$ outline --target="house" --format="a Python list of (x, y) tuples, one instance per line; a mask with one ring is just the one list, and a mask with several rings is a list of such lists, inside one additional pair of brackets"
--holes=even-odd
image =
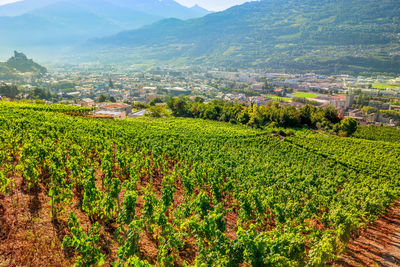
[(168, 94), (170, 94), (174, 96), (184, 95), (188, 95), (192, 92), (191, 91), (181, 87), (175, 87), (173, 88), (168, 88), (162, 89)]
[(144, 94), (156, 93), (157, 91), (157, 87), (143, 87), (143, 88), (139, 90), (139, 93)]
[(252, 103), (258, 106), (262, 106), (267, 104), (268, 100), (264, 97), (260, 96), (255, 96), (253, 97), (249, 97), (250, 104), (251, 103)]
[(377, 122), (384, 124), (393, 124), (393, 120), (392, 120), (384, 115), (380, 113), (379, 113), (376, 119)]
[(67, 96), (68, 97), (75, 98), (80, 96), (82, 94), (80, 92), (76, 91), (75, 92), (71, 92), (66, 94)]
[(390, 105), (391, 104), (387, 103), (380, 101), (374, 100), (370, 100), (368, 105), (377, 109), (382, 110), (388, 110), (390, 109)]
[(89, 98), (85, 98), (80, 100), (79, 100), (77, 104), (82, 107), (93, 107), (95, 104), (94, 100), (93, 100)]
[(400, 111), (400, 105), (390, 105), (389, 111), (390, 110)]
[(127, 115), (127, 113), (125, 112), (114, 111), (104, 110), (100, 110), (95, 112), (94, 111), (93, 117), (98, 118), (112, 118), (110, 117), (117, 119), (125, 119)]
[(364, 115), (360, 109), (354, 109), (356, 110), (349, 111), (348, 116), (349, 117), (356, 119), (359, 122), (357, 123), (364, 124), (365, 122), (365, 120)]
[(262, 92), (264, 88), (264, 84), (260, 83), (255, 83), (257, 84), (254, 84), (251, 86), (252, 90), (260, 92)]
[(349, 111), (349, 117), (357, 118), (358, 117), (363, 117), (363, 114), (361, 110), (359, 109), (354, 109), (356, 110)]
[(132, 111), (131, 105), (126, 104), (122, 103), (100, 103), (99, 106), (100, 110), (103, 110), (115, 112), (125, 112), (126, 114), (130, 114)]

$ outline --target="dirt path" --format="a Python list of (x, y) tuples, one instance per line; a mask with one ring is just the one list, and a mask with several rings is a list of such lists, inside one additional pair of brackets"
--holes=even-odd
[(348, 251), (337, 261), (336, 266), (400, 266), (400, 201), (389, 210), (389, 212), (380, 219), (372, 226), (365, 231), (357, 238), (351, 241), (348, 246)]

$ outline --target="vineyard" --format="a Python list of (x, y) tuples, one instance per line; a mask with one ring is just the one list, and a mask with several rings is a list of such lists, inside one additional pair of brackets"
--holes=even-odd
[[(344, 250), (348, 241), (358, 230), (374, 221), (389, 208), (400, 195), (399, 179), (400, 168), (397, 162), (400, 156), (400, 145), (371, 138), (346, 138), (299, 130), (286, 137), (275, 133), (273, 129), (257, 130), (249, 127), (199, 119), (177, 118), (143, 118), (123, 121), (99, 120), (82, 116), (90, 110), (74, 107), (0, 102), (0, 266), (18, 265), (77, 266), (113, 265), (118, 266), (189, 266), (320, 266), (334, 261)], [(373, 135), (369, 129), (364, 135)], [(51, 251), (48, 256), (42, 251)]]
[(358, 127), (358, 129), (354, 136), (355, 137), (362, 139), (372, 140), (377, 141), (382, 141), (395, 143), (399, 144), (400, 142), (400, 132), (398, 129), (390, 127), (378, 126), (380, 127), (372, 126), (361, 126), (363, 127)]

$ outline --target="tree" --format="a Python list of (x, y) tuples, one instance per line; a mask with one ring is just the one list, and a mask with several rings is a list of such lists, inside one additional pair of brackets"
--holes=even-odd
[(180, 117), (184, 117), (188, 115), (188, 110), (189, 106), (186, 98), (170, 98), (167, 102), (168, 107), (172, 110), (172, 114), (175, 116)]
[(116, 101), (116, 100), (113, 96), (109, 98), (109, 101), (113, 103), (117, 102)]
[(315, 108), (309, 104), (308, 104), (299, 109), (300, 114), (300, 118), (301, 124), (306, 125), (310, 127), (312, 124), (311, 116), (312, 114), (315, 110)]
[(166, 114), (164, 107), (160, 106), (150, 106), (149, 110), (148, 108), (148, 114), (147, 112), (146, 116), (159, 118), (160, 117), (161, 117)]
[(151, 106), (154, 106), (159, 103), (163, 103), (163, 100), (162, 99), (157, 97), (157, 98), (154, 99), (149, 102), (150, 107)]
[(38, 87), (33, 90), (33, 98), (36, 99), (41, 99), (50, 100), (51, 98), (51, 94), (49, 90), (47, 90), (40, 88), (39, 89)]
[(348, 117), (341, 121), (341, 128), (340, 126), (342, 133), (346, 136), (351, 136), (357, 129), (358, 125), (357, 120), (353, 118)]
[(202, 97), (196, 96), (195, 100), (193, 101), (199, 103), (204, 103), (204, 99)]
[(15, 98), (19, 93), (19, 91), (17, 87), (13, 85), (12, 86), (4, 84), (2, 85), (0, 85), (0, 96), (4, 96), (8, 98)]
[(133, 108), (140, 109), (146, 109), (147, 107), (147, 105), (146, 104), (139, 101), (135, 102), (132, 106)]
[(272, 92), (274, 88), (274, 87), (270, 80), (268, 79), (266, 79), (264, 83), (264, 88), (266, 92)]
[(332, 106), (328, 106), (325, 110), (325, 112), (324, 117), (329, 121), (334, 124), (340, 122), (340, 119), (339, 119), (337, 110)]
[(104, 102), (107, 100), (106, 96), (102, 94), (102, 96), (101, 94), (98, 100), (98, 102), (101, 102), (99, 103)]
[(249, 114), (247, 110), (245, 110), (241, 111), (238, 115), (237, 120), (238, 121), (243, 124), (247, 124), (249, 122), (250, 118)]
[(361, 109), (362, 113), (366, 114), (370, 114), (379, 112), (379, 110), (373, 107), (367, 106), (365, 106)]

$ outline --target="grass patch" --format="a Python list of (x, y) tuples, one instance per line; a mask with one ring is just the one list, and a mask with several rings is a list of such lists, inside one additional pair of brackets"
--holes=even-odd
[(400, 89), (400, 83), (376, 83), (371, 86), (375, 89), (381, 89), (379, 90), (390, 89)]
[(291, 95), (292, 97), (307, 98), (314, 98), (320, 96), (319, 94), (309, 93), (296, 93)]
[(281, 97), (273, 95), (268, 95), (266, 96), (269, 100), (270, 99), (274, 101), (281, 102), (290, 102), (292, 101), (291, 98), (287, 97)]

